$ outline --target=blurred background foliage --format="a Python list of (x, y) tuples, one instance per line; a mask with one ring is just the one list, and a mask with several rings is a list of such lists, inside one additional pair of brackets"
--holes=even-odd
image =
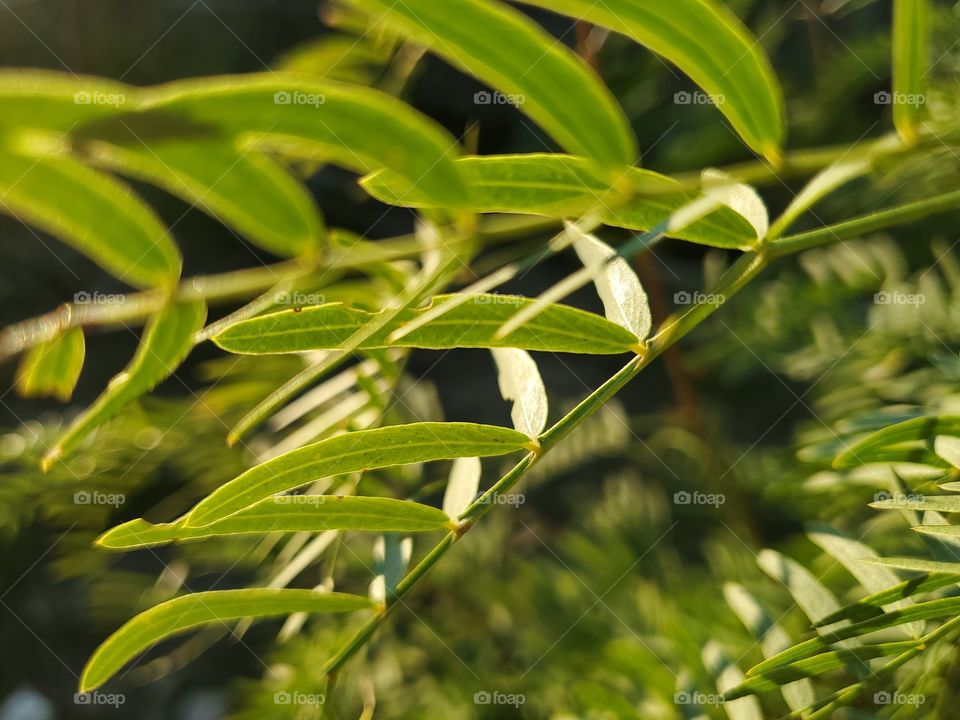
[[(960, 338), (960, 216), (947, 215), (837, 247), (814, 250), (775, 266), (642, 376), (550, 456), (520, 489), (522, 503), (493, 512), (426, 580), (360, 658), (346, 666), (325, 709), (333, 717), (643, 718), (724, 717), (725, 707), (676, 704), (677, 691), (715, 692), (704, 649), (718, 649), (743, 669), (762, 659), (756, 643), (724, 600), (724, 583), (740, 583), (796, 638), (808, 627), (785, 589), (757, 568), (756, 553), (772, 547), (810, 568), (844, 602), (863, 595), (851, 577), (803, 536), (806, 523), (824, 520), (889, 556), (924, 552), (900, 515), (866, 507), (892, 480), (882, 473), (839, 473), (828, 469), (836, 437), (926, 412), (957, 412)], [(94, 645), (124, 620), (179, 591), (265, 583), (314, 538), (228, 539), (115, 556), (90, 546), (104, 528), (132, 518), (169, 519), (248, 466), (289, 431), (266, 432), (243, 447), (227, 449), (223, 437), (245, 411), (303, 366), (298, 358), (225, 359), (205, 345), (156, 392), (104, 428), (68, 462), (42, 475), (38, 459), (68, 419), (93, 398), (135, 348), (136, 335), (125, 330), (88, 336), (88, 360), (71, 403), (19, 398), (12, 391), (15, 365), (3, 364), (0, 449), (0, 719), (124, 716), (186, 719), (320, 717), (320, 707), (276, 705), (275, 692), (325, 692), (318, 668), (352, 629), (320, 618), (299, 628), (261, 622), (236, 639), (214, 630), (163, 644), (119, 682), (127, 702), (118, 710), (73, 704), (76, 675)], [(185, 77), (285, 67), (390, 89), (484, 153), (544, 151), (550, 142), (510, 106), (475, 105), (478, 82), (389, 38), (363, 38), (336, 7), (307, 0), (79, 3), (74, 0), (9, 1), (0, 8), (0, 65), (64, 69), (149, 84)], [(866, 0), (785, 3), (741, 0), (729, 4), (763, 41), (786, 91), (792, 148), (855, 142), (889, 130), (889, 109), (872, 98), (890, 85), (890, 3)], [(602, 74), (630, 117), (647, 167), (670, 173), (747, 160), (751, 156), (712, 107), (676, 105), (672, 95), (693, 85), (636, 44), (592, 32), (587, 38)], [(419, 351), (399, 361), (385, 408), (397, 421), (440, 418), (509, 424), (488, 353), (462, 350), (442, 355)], [(122, 292), (114, 280), (77, 254), (0, 217), (0, 325), (48, 311), (80, 291)], [(808, 227), (957, 186), (960, 162), (946, 144), (915, 163), (850, 184), (816, 208)], [(185, 256), (185, 276), (242, 267), (269, 259), (202, 213), (151, 187), (136, 186), (172, 227)], [(413, 214), (370, 201), (339, 168), (301, 168), (329, 224), (377, 238), (411, 231)], [(661, 321), (680, 293), (704, 288), (732, 260), (725, 253), (667, 241), (637, 263)], [(928, 698), (921, 707), (881, 707), (867, 699), (837, 717), (955, 717), (958, 657), (952, 648), (897, 683)], [(959, 5), (937, 3), (933, 47), (934, 112), (947, 136), (957, 114)], [(557, 417), (617, 369), (616, 357), (537, 357)], [(363, 587), (372, 577), (372, 540), (333, 544), (294, 584)], [(439, 464), (337, 481), (438, 502), (447, 468)], [(533, 295), (576, 268), (573, 258), (558, 256), (503, 290)], [(762, 192), (772, 212), (783, 208), (801, 184), (769, 184)], [(565, 19), (536, 10), (534, 17), (571, 45), (577, 37)], [(521, 706), (474, 704), (475, 692), (522, 693)], [(124, 497), (118, 507), (77, 504), (74, 494), (95, 491)], [(682, 491), (722, 495), (722, 505), (683, 505), (674, 499)], [(876, 301), (880, 291), (923, 295), (924, 304), (894, 305)], [(766, 694), (761, 703), (771, 718), (788, 712), (779, 695)], [(819, 696), (846, 684), (836, 672), (816, 682)], [(599, 303), (584, 291), (569, 302), (595, 310)], [(496, 459), (484, 463), (485, 483), (500, 469)], [(902, 478), (914, 490), (932, 478)]]

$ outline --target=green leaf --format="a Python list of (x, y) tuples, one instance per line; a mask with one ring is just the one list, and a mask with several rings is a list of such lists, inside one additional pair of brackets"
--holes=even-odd
[(213, 133), (237, 139), (241, 149), (257, 148), (305, 159), (332, 161), (364, 174), (387, 167), (404, 179), (408, 191), (420, 191), (446, 207), (458, 207), (466, 201), (466, 188), (453, 162), (458, 152), (457, 141), (439, 126), (398, 99), (368, 88), (312, 81), (298, 76), (252, 74), (181, 81), (143, 91), (144, 123), (154, 123), (169, 133)]
[(108, 130), (105, 126), (97, 127), (97, 138), (86, 141), (81, 137), (75, 141), (82, 149), (87, 160), (161, 187), (205, 211), (264, 249), (281, 256), (297, 256), (316, 251), (322, 243), (324, 229), (316, 205), (302, 184), (272, 158), (258, 152), (239, 151), (232, 138), (200, 138), (169, 133), (155, 138), (156, 130), (135, 115), (122, 118)]
[(412, 551), (412, 538), (402, 538), (395, 534), (391, 533), (378, 538), (373, 549), (376, 576), (369, 586), (369, 596), (372, 601), (377, 604), (385, 603), (389, 594), (393, 592), (397, 585), (403, 578), (409, 563)]
[(589, 22), (625, 35), (672, 62), (715, 99), (716, 105), (750, 147), (774, 162), (778, 160), (784, 133), (784, 103), (778, 82), (760, 43), (722, 3), (704, 0), (561, 0), (521, 0), (526, 3)]
[(834, 466), (838, 468), (850, 468), (869, 463), (887, 461), (891, 454), (900, 455), (903, 450), (916, 454), (922, 453), (927, 445), (932, 445), (937, 435), (960, 436), (960, 416), (924, 416), (897, 423), (870, 434), (847, 447), (834, 461)]
[(909, 579), (891, 587), (872, 594), (854, 603), (845, 606), (815, 622), (815, 626), (825, 626), (844, 620), (852, 620), (857, 621), (878, 616), (883, 614), (883, 606), (895, 601), (915, 595), (934, 591), (960, 582), (960, 575), (933, 573), (926, 576)]
[[(426, 46), (449, 62), (506, 94), (517, 108), (537, 122), (566, 150), (592, 158), (607, 166), (617, 167), (633, 165), (637, 155), (635, 140), (627, 120), (611, 94), (587, 66), (562, 43), (551, 36), (526, 16), (502, 3), (485, 0), (406, 0), (400, 3), (389, 0), (354, 0), (357, 6), (370, 13), (373, 22)], [(478, 97), (477, 103), (491, 97), (488, 93)]]
[[(717, 641), (711, 639), (704, 645), (701, 655), (703, 663), (708, 672), (715, 680), (717, 689), (722, 693), (741, 683), (745, 678), (739, 667), (731, 661)], [(730, 720), (763, 720), (763, 716), (760, 706), (754, 698), (742, 698), (724, 704), (724, 710)]]
[(737, 213), (746, 219), (754, 230), (756, 240), (762, 240), (767, 236), (769, 228), (769, 219), (768, 212), (764, 203), (754, 188), (746, 184), (735, 181), (731, 176), (721, 171), (713, 169), (707, 169), (702, 172), (701, 182), (704, 194)]
[[(870, 559), (865, 561), (873, 564), (900, 569), (926, 573), (933, 572), (937, 572), (957, 574), (960, 573), (960, 562), (950, 562), (926, 560), (921, 558), (899, 557), (881, 557)], [(933, 526), (936, 527), (949, 527), (947, 526)]]
[(57, 443), (43, 458), (44, 469), (73, 449), (93, 430), (122, 411), (125, 406), (150, 390), (173, 373), (193, 347), (193, 335), (202, 328), (206, 315), (206, 304), (202, 301), (172, 302), (149, 320), (136, 354), (126, 369), (111, 379), (107, 388), (90, 407), (77, 417)]
[(773, 550), (764, 549), (757, 556), (758, 564), (763, 571), (783, 584), (789, 591), (794, 600), (811, 621), (815, 623), (837, 611), (839, 604), (833, 594), (803, 566), (791, 559)]
[[(569, 218), (580, 217), (595, 211), (603, 224), (637, 230), (649, 230), (668, 221), (673, 213), (701, 196), (698, 192), (656, 172), (632, 167), (626, 173), (605, 171), (587, 158), (556, 154), (465, 156), (455, 162), (467, 184), (470, 210), (481, 213), (517, 213)], [(668, 236), (710, 246), (745, 249), (756, 241), (756, 233), (746, 219), (725, 206), (681, 229), (666, 231)], [(388, 204), (416, 207), (435, 207), (423, 193), (404, 192), (404, 185), (391, 173), (382, 171), (363, 178), (360, 183), (373, 197)]]
[(16, 378), (16, 388), (23, 397), (43, 396), (50, 395), (65, 403), (70, 399), (82, 368), (85, 355), (85, 342), (83, 332), (80, 328), (72, 328), (53, 340), (38, 344), (29, 350), (22, 359)]
[(79, 692), (84, 693), (95, 689), (105, 683), (128, 662), (161, 640), (181, 632), (206, 625), (225, 624), (229, 621), (247, 617), (262, 617), (279, 616), (297, 612), (324, 613), (342, 613), (371, 608), (371, 602), (363, 597), (339, 593), (321, 593), (308, 590), (274, 589), (246, 589), (195, 593), (164, 602), (138, 615), (124, 625), (99, 646), (86, 664), (79, 682)]
[[(765, 657), (769, 657), (790, 646), (790, 637), (770, 616), (744, 587), (735, 583), (725, 583), (723, 590), (727, 602), (759, 644)], [(781, 688), (784, 699), (791, 710), (801, 710), (816, 701), (812, 685), (806, 680), (800, 679), (795, 682), (786, 682)]]
[(135, 105), (137, 88), (98, 77), (78, 76), (70, 73), (41, 70), (17, 70), (0, 71), (0, 102), (5, 110), (0, 116), (0, 126), (22, 129), (27, 128), (58, 131), (64, 133), (83, 123), (130, 112)]
[(426, 532), (449, 527), (450, 518), (442, 510), (422, 504), (389, 498), (325, 495), (279, 495), (259, 502), (225, 519), (200, 527), (191, 527), (182, 519), (172, 523), (154, 524), (137, 519), (112, 528), (97, 539), (97, 544), (108, 549), (132, 549), (179, 541), (199, 540), (209, 537), (244, 534), (262, 534), (272, 532), (323, 532), (329, 530), (348, 530), (370, 532)]
[[(724, 693), (725, 700), (731, 700), (753, 694), (785, 688), (802, 679), (813, 677), (871, 659), (897, 655), (917, 647), (917, 641), (900, 641), (858, 646), (854, 648), (833, 650), (754, 674), (755, 667), (748, 673), (750, 677), (739, 685)], [(794, 710), (800, 710), (812, 704), (814, 700), (811, 696), (809, 703), (801, 708), (790, 708)]]
[[(595, 354), (616, 354), (629, 351), (639, 341), (632, 333), (600, 316), (563, 305), (552, 305), (530, 322), (501, 339), (494, 338), (496, 330), (518, 310), (534, 301), (524, 297), (480, 294), (437, 319), (404, 335), (391, 345), (386, 342), (391, 333), (431, 307), (403, 310), (358, 346), (360, 350), (389, 347), (408, 347), (430, 349), (512, 347), (535, 351)], [(237, 323), (212, 338), (216, 344), (227, 351), (244, 354), (288, 353), (324, 349), (336, 349), (362, 327), (375, 320), (379, 315), (338, 303), (264, 315)], [(452, 295), (433, 297), (433, 303), (441, 303)]]
[(936, 496), (906, 495), (902, 497), (894, 497), (870, 503), (870, 507), (887, 510), (926, 510), (951, 513), (960, 512), (960, 497), (954, 496)]
[(513, 348), (495, 348), (491, 349), (498, 371), (498, 382), (503, 400), (513, 401), (511, 416), (514, 428), (533, 439), (542, 433), (546, 425), (548, 413), (548, 404), (546, 390), (535, 361), (526, 351)]
[(881, 615), (863, 620), (800, 643), (753, 667), (747, 674), (751, 676), (767, 672), (776, 667), (781, 667), (829, 649), (832, 644), (878, 631), (908, 623), (922, 623), (923, 621), (956, 615), (960, 610), (960, 597), (952, 597), (914, 604), (903, 609), (886, 612)]
[[(869, 592), (878, 592), (896, 584), (899, 579), (890, 569), (864, 563), (879, 557), (874, 550), (860, 542), (844, 535), (834, 528), (821, 523), (811, 523), (808, 537), (841, 564)], [(911, 637), (919, 637), (923, 632), (923, 623), (911, 623), (902, 630)], [(907, 607), (911, 601), (906, 599), (889, 604), (887, 610), (897, 610)]]
[(512, 429), (479, 424), (423, 422), (353, 432), (325, 439), (290, 452), (259, 465), (220, 487), (197, 505), (186, 518), (187, 527), (201, 527), (230, 516), (273, 494), (294, 489), (317, 479), (361, 470), (460, 457), (501, 455), (527, 448), (531, 442), (528, 437)]
[(173, 286), (180, 275), (181, 263), (179, 252), (161, 222), (149, 208), (126, 187), (107, 175), (90, 169), (68, 156), (55, 154), (55, 149), (40, 147), (41, 143), (20, 142), (21, 148), (0, 147), (0, 210), (55, 236), (87, 256), (126, 283), (140, 287)]
[(910, 146), (917, 140), (916, 126), (927, 98), (923, 95), (925, 88), (924, 78), (927, 71), (928, 15), (928, 0), (893, 0), (893, 93), (891, 98), (894, 124), (901, 139)]
[(615, 250), (593, 235), (582, 232), (575, 224), (567, 222), (566, 229), (576, 253), (586, 269), (591, 273), (593, 281), (602, 302), (607, 319), (627, 329), (642, 341), (649, 336), (652, 326), (652, 317), (647, 296), (637, 276), (625, 258), (619, 256)]

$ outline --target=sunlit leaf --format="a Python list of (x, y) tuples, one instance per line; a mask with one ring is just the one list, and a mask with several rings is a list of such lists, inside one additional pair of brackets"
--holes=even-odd
[(442, 504), (443, 512), (454, 520), (477, 498), (481, 472), (481, 463), (479, 458), (471, 457), (461, 457), (453, 461)]
[(646, 294), (636, 274), (625, 259), (619, 256), (615, 250), (594, 236), (580, 231), (573, 223), (567, 223), (566, 227), (578, 256), (585, 267), (592, 272), (594, 284), (602, 301), (607, 319), (627, 329), (642, 341), (651, 333), (652, 317)]
[(442, 510), (422, 504), (389, 498), (323, 495), (280, 495), (259, 502), (225, 519), (200, 527), (187, 526), (183, 519), (172, 523), (154, 524), (138, 519), (119, 525), (97, 538), (97, 544), (108, 549), (134, 549), (177, 541), (187, 541), (219, 536), (276, 532), (324, 532), (328, 530), (348, 530), (368, 532), (424, 532), (442, 529), (449, 525), (449, 517)]
[(203, 325), (206, 315), (206, 305), (202, 300), (184, 303), (172, 302), (149, 320), (136, 354), (124, 371), (112, 378), (107, 388), (89, 408), (76, 418), (56, 444), (44, 457), (44, 467), (48, 466), (77, 446), (93, 430), (122, 411), (125, 406), (150, 390), (173, 373), (193, 347), (193, 336)]
[(159, 641), (187, 630), (207, 625), (224, 624), (228, 621), (248, 617), (265, 617), (285, 615), (296, 612), (325, 613), (342, 613), (370, 608), (372, 603), (367, 598), (339, 593), (320, 593), (308, 590), (278, 589), (248, 589), (196, 593), (179, 597), (156, 606), (140, 614), (125, 624), (98, 647), (83, 670), (79, 684), (79, 692), (84, 693), (99, 687), (108, 680), (128, 662)]
[(736, 130), (750, 147), (772, 160), (777, 160), (784, 133), (784, 103), (778, 82), (760, 43), (724, 4), (710, 0), (570, 0), (522, 0), (527, 3), (605, 27), (628, 36), (676, 65), (711, 96), (716, 107), (724, 113)]
[[(615, 167), (633, 165), (637, 154), (635, 139), (626, 118), (608, 90), (579, 58), (525, 15), (502, 3), (485, 0), (406, 0), (402, 2), (387, 0), (354, 0), (355, 4), (370, 13), (372, 22), (426, 46), (452, 64), (474, 75), (502, 93), (521, 111), (536, 121), (565, 149)], [(490, 93), (478, 93), (474, 101), (483, 104), (493, 101)]]
[(273, 494), (294, 489), (317, 479), (361, 470), (460, 457), (475, 457), (501, 455), (523, 449), (531, 442), (528, 437), (512, 429), (494, 426), (465, 423), (422, 422), (353, 432), (325, 439), (290, 452), (254, 467), (235, 479), (223, 485), (196, 506), (186, 518), (187, 526), (200, 527), (225, 518)]
[(181, 265), (180, 255), (166, 229), (150, 208), (126, 187), (107, 175), (88, 168), (71, 157), (40, 148), (32, 153), (0, 146), (0, 210), (53, 235), (89, 257), (124, 282), (141, 287), (172, 286), (179, 277)]
[(83, 332), (80, 328), (72, 328), (53, 340), (39, 344), (29, 350), (22, 359), (16, 378), (16, 386), (19, 393), (26, 397), (50, 395), (64, 402), (70, 399), (82, 368), (85, 355), (85, 342)]
[(369, 598), (376, 603), (383, 603), (402, 579), (409, 563), (412, 551), (412, 538), (403, 538), (393, 533), (377, 538), (374, 548), (375, 572), (377, 573), (369, 588)]
[(511, 417), (515, 428), (532, 438), (537, 437), (546, 426), (548, 411), (547, 396), (545, 388), (535, 361), (526, 351), (513, 348), (492, 348), (492, 353), (498, 369), (498, 382), (501, 394), (505, 400), (513, 402)]
[(883, 606), (895, 601), (920, 594), (934, 591), (960, 582), (960, 575), (934, 573), (904, 581), (891, 587), (872, 594), (856, 602), (845, 606), (825, 617), (815, 624), (821, 626), (825, 626), (843, 620), (849, 620), (858, 621), (883, 614)]
[[(495, 337), (496, 330), (520, 308), (533, 302), (528, 297), (488, 295), (477, 295), (435, 320), (404, 335), (391, 346), (386, 341), (393, 331), (416, 317), (428, 308), (404, 310), (359, 345), (358, 349), (392, 347), (411, 347), (427, 349), (513, 347), (529, 350), (594, 354), (615, 354), (629, 351), (639, 340), (632, 333), (600, 316), (563, 305), (551, 305), (535, 319), (500, 340)], [(213, 338), (217, 345), (231, 352), (250, 354), (284, 353), (338, 348), (353, 334), (373, 320), (377, 315), (338, 303), (265, 315), (238, 323)], [(441, 303), (450, 296), (436, 296), (432, 303)]]
[[(665, 222), (679, 209), (702, 196), (697, 192), (659, 173), (633, 167), (626, 171), (606, 171), (586, 158), (567, 155), (536, 153), (538, 154), (475, 156), (458, 159), (455, 163), (467, 183), (470, 209), (482, 213), (522, 213), (574, 219), (594, 212), (605, 225), (637, 230), (649, 230)], [(745, 248), (756, 241), (756, 233), (746, 219), (727, 207), (712, 207), (703, 218), (666, 232), (668, 236), (717, 247)], [(361, 184), (371, 195), (385, 203), (413, 207), (435, 207), (426, 195), (404, 191), (404, 186), (392, 173), (381, 171), (361, 179)]]
[(769, 227), (769, 220), (766, 206), (755, 190), (748, 185), (737, 182), (721, 171), (709, 169), (702, 173), (702, 188), (705, 195), (716, 200), (745, 218), (753, 228), (757, 239), (762, 239), (766, 237)]

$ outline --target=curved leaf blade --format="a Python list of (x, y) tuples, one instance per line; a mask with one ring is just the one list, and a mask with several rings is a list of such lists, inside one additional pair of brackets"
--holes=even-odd
[(278, 532), (324, 532), (330, 530), (347, 530), (367, 532), (426, 532), (449, 528), (450, 518), (441, 509), (413, 502), (389, 498), (327, 495), (280, 495), (259, 502), (225, 519), (200, 527), (190, 527), (183, 520), (154, 525), (139, 518), (115, 527), (98, 537), (96, 543), (102, 547), (115, 550), (140, 548), (178, 541), (189, 541), (221, 536)]
[(143, 123), (155, 122), (162, 128), (174, 128), (180, 133), (193, 131), (201, 136), (224, 135), (236, 139), (240, 147), (270, 150), (301, 158), (335, 162), (363, 174), (386, 168), (403, 177), (407, 191), (418, 190), (446, 207), (460, 207), (466, 200), (466, 188), (452, 160), (459, 154), (457, 141), (442, 128), (395, 97), (368, 88), (313, 81), (297, 76), (251, 75), (183, 80), (143, 91)]
[(925, 103), (924, 90), (924, 79), (928, 63), (927, 56), (929, 1), (925, 0), (893, 0), (893, 93), (890, 99), (893, 106), (893, 121), (899, 137), (908, 145), (915, 143), (917, 138), (916, 126), (922, 114), (922, 109)]
[[(469, 209), (479, 213), (513, 213), (543, 215), (548, 217), (577, 218), (595, 212), (603, 224), (635, 230), (649, 230), (668, 222), (675, 212), (703, 195), (662, 174), (639, 168), (631, 168), (624, 172), (605, 172), (590, 159), (571, 155), (534, 153), (521, 155), (469, 156), (454, 162), (467, 183)], [(709, 246), (746, 249), (756, 242), (756, 233), (746, 219), (727, 207), (720, 207), (685, 227), (665, 230), (668, 236)], [(381, 171), (362, 178), (361, 184), (370, 195), (384, 203), (412, 207), (436, 207), (424, 193), (404, 192), (404, 186), (392, 173)]]
[(16, 377), (16, 386), (19, 393), (25, 397), (50, 395), (63, 402), (69, 401), (79, 377), (85, 357), (85, 341), (82, 328), (71, 328), (59, 337), (31, 348), (23, 358)]
[(77, 417), (53, 448), (44, 457), (42, 466), (47, 467), (74, 448), (94, 429), (116, 415), (129, 403), (149, 391), (173, 373), (193, 347), (193, 335), (202, 328), (206, 315), (206, 304), (202, 301), (172, 302), (149, 320), (136, 354), (126, 369), (111, 380), (107, 388), (90, 407)]
[(139, 128), (136, 115), (122, 119), (109, 134), (103, 126), (98, 128), (96, 140), (78, 140), (86, 159), (98, 165), (156, 185), (200, 208), (264, 249), (281, 256), (298, 256), (318, 251), (325, 232), (316, 205), (303, 185), (274, 159), (256, 151), (238, 149), (231, 139), (166, 136), (148, 144), (149, 128)]
[(716, 105), (750, 147), (773, 161), (777, 161), (784, 134), (784, 102), (778, 81), (760, 43), (724, 5), (707, 0), (567, 0), (521, 0), (526, 3), (596, 24), (627, 36), (673, 63), (717, 101)]
[(125, 624), (98, 647), (85, 666), (79, 682), (79, 692), (84, 693), (101, 686), (129, 661), (156, 643), (170, 636), (198, 627), (249, 617), (264, 617), (279, 616), (297, 612), (326, 613), (341, 613), (372, 608), (368, 598), (340, 593), (321, 593), (308, 590), (274, 589), (247, 589), (195, 593), (164, 602), (140, 614)]
[(511, 417), (514, 427), (519, 431), (532, 438), (536, 438), (545, 429), (548, 413), (548, 401), (546, 391), (536, 363), (526, 351), (513, 348), (493, 348), (491, 351), (498, 369), (498, 383), (502, 397), (507, 401), (512, 401)]
[(186, 516), (187, 527), (201, 527), (230, 516), (276, 493), (288, 491), (320, 478), (368, 469), (445, 459), (502, 455), (527, 448), (531, 441), (528, 437), (512, 429), (495, 426), (466, 423), (421, 422), (353, 432), (325, 439), (290, 452), (254, 467), (216, 490), (203, 500)]
[(0, 149), (0, 210), (53, 235), (76, 249), (125, 282), (140, 287), (172, 286), (180, 276), (181, 262), (179, 252), (163, 225), (150, 208), (126, 187), (107, 175), (88, 168), (71, 157), (51, 153), (39, 147), (36, 153), (26, 153), (7, 147)]
[(887, 427), (866, 436), (848, 446), (834, 461), (834, 468), (852, 468), (872, 462), (882, 462), (888, 459), (888, 451), (913, 443), (933, 444), (937, 436), (942, 435), (960, 437), (960, 416), (925, 416), (907, 420)]
[[(409, 332), (392, 343), (387, 340), (393, 332), (428, 310), (431, 306), (399, 312), (357, 347), (361, 350), (390, 347), (406, 347), (430, 349), (514, 347), (527, 350), (592, 354), (616, 354), (630, 351), (639, 341), (632, 333), (600, 316), (563, 305), (551, 305), (534, 319), (501, 339), (495, 336), (497, 329), (520, 308), (534, 302), (528, 298), (480, 294), (425, 325)], [(291, 310), (261, 316), (237, 323), (212, 338), (216, 344), (227, 351), (244, 354), (288, 353), (324, 349), (337, 349), (357, 331), (372, 321), (378, 315), (338, 303), (301, 309), (298, 313)], [(443, 295), (434, 297), (433, 303), (441, 303), (454, 296)]]
[(625, 116), (608, 90), (581, 60), (527, 17), (502, 3), (485, 0), (406, 0), (400, 3), (389, 0), (354, 0), (357, 5), (370, 13), (375, 22), (428, 47), (447, 61), (516, 99), (516, 107), (541, 125), (565, 150), (590, 157), (607, 166), (617, 167), (633, 165), (637, 156), (635, 140)]

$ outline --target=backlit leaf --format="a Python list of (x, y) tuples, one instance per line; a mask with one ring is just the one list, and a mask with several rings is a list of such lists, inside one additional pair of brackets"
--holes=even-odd
[(18, 392), (25, 397), (50, 395), (64, 402), (70, 399), (82, 368), (85, 355), (85, 342), (83, 332), (80, 328), (72, 328), (53, 340), (39, 344), (29, 350), (23, 358), (17, 374), (16, 385)]
[(893, 0), (893, 92), (890, 100), (893, 106), (893, 120), (898, 134), (905, 143), (912, 144), (917, 140), (916, 125), (921, 115), (926, 99), (923, 94), (925, 89), (924, 78), (927, 72), (928, 62), (927, 56), (929, 0)]
[(514, 348), (493, 348), (491, 351), (498, 369), (498, 381), (502, 398), (513, 403), (511, 416), (515, 429), (533, 438), (537, 437), (546, 426), (548, 410), (546, 391), (535, 361), (526, 351)]

